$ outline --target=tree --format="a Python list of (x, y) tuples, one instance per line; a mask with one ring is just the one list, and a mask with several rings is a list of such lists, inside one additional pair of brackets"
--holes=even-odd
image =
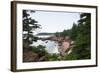
[(29, 48), (30, 47), (30, 43), (31, 45), (35, 39), (35, 42), (37, 38), (33, 35), (33, 31), (34, 31), (38, 28), (40, 28), (40, 26), (36, 20), (34, 19), (32, 19), (31, 14), (35, 13), (35, 11), (33, 10), (23, 10), (23, 48)]
[(37, 47), (34, 46), (33, 45), (32, 50), (35, 54), (36, 52), (41, 58), (41, 56), (45, 56), (47, 53), (46, 49), (45, 51), (45, 46), (41, 45), (40, 45), (36, 46)]
[(91, 57), (91, 46), (90, 48), (91, 44), (91, 36), (90, 38), (91, 34), (91, 14), (89, 13), (81, 13), (80, 16), (80, 20), (78, 21), (78, 25), (74, 24), (73, 25), (72, 29), (70, 29), (71, 31), (71, 37), (75, 42), (74, 46), (75, 45), (72, 49), (72, 52), (64, 58), (67, 60), (70, 59), (68, 60), (81, 59), (90, 59)]
[(76, 24), (74, 23), (73, 22), (73, 26), (71, 30), (70, 36), (72, 40), (75, 40), (77, 36), (78, 28)]
[(90, 45), (91, 47), (91, 41), (90, 43), (91, 39), (91, 36), (90, 38), (91, 34), (91, 14), (89, 13), (84, 13), (80, 14), (80, 20), (78, 22), (78, 32), (77, 30), (78, 33), (76, 38), (75, 45), (76, 45), (73, 50), (75, 53), (76, 55), (77, 53), (77, 59), (87, 59), (91, 58), (91, 50)]

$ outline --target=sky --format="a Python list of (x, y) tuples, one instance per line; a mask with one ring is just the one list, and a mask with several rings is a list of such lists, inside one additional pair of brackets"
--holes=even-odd
[(61, 12), (47, 11), (35, 11), (35, 13), (30, 14), (32, 18), (36, 20), (37, 22), (38, 20), (38, 24), (40, 24), (42, 28), (36, 31), (36, 33), (47, 32), (51, 33), (58, 32), (63, 32), (61, 31), (66, 30), (72, 28), (73, 24), (73, 23), (77, 23), (77, 22), (80, 18), (79, 13), (65, 12)]

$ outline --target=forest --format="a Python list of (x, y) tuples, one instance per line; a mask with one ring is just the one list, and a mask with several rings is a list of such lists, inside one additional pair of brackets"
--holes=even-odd
[[(32, 46), (30, 45), (34, 42), (32, 41), (37, 41), (39, 38), (35, 36), (34, 35), (34, 31), (38, 29), (41, 29), (41, 24), (38, 23), (38, 20), (33, 19), (31, 18), (29, 13), (28, 12), (28, 11), (33, 14), (36, 12), (33, 10), (23, 10), (23, 62), (31, 62), (46, 61), (55, 61), (70, 60), (78, 60), (87, 59), (91, 59), (91, 14), (89, 13), (80, 13), (80, 18), (77, 22), (77, 24), (73, 22), (73, 25), (71, 29), (65, 30), (61, 32), (57, 32), (53, 34), (56, 36), (60, 36), (64, 37), (69, 36), (71, 39), (72, 40), (74, 41), (74, 46), (71, 48), (70, 49), (72, 50), (71, 53), (67, 54), (67, 53), (63, 56), (59, 54), (50, 54), (45, 50), (45, 46), (41, 45), (37, 46), (38, 47)], [(67, 23), (66, 24), (67, 26)]]

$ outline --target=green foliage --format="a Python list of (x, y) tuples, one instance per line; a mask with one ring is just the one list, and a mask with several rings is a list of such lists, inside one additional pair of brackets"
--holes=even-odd
[(64, 56), (64, 60), (77, 60), (77, 54), (73, 52)]
[(73, 22), (73, 26), (71, 30), (70, 29), (71, 32), (69, 36), (70, 36), (72, 40), (75, 40), (77, 36), (78, 32), (78, 26), (74, 23)]
[(65, 30), (62, 32), (56, 32), (55, 34), (57, 37), (62, 36), (63, 37), (72, 35), (71, 34), (71, 30)]
[(59, 37), (57, 36), (60, 36), (60, 32), (56, 32), (55, 35), (55, 36)]
[(69, 30), (64, 30), (61, 34), (61, 36), (66, 37), (64, 36), (69, 36), (71, 33), (71, 31)]
[(32, 51), (35, 53), (37, 53), (40, 57), (45, 56), (44, 60), (47, 61), (56, 61), (60, 60), (59, 55), (57, 54), (50, 54), (45, 50), (45, 46), (40, 45), (36, 47), (32, 47)]
[(81, 13), (80, 15), (80, 19), (78, 20), (78, 24), (73, 23), (73, 27), (72, 28), (68, 30), (64, 30), (63, 32), (57, 32), (56, 35), (65, 36), (70, 36), (71, 39), (74, 40), (75, 43), (74, 44), (75, 46), (73, 48), (71, 53), (67, 55), (67, 53), (64, 57), (64, 59), (67, 60), (71, 60), (86, 59), (90, 59), (91, 57), (91, 47), (90, 49), (91, 43), (91, 14), (89, 13)]
[[(74, 40), (75, 38), (75, 48), (74, 46), (73, 50), (71, 54), (69, 54), (68, 59), (70, 56), (70, 60), (72, 58), (73, 60), (73, 56), (72, 56), (73, 54), (75, 58), (76, 56), (76, 59), (90, 59), (91, 57), (91, 52), (90, 54), (91, 50), (91, 47), (90, 49), (91, 43), (90, 45), (91, 41), (90, 43), (91, 39), (91, 36), (90, 38), (91, 34), (91, 19), (90, 21), (91, 15), (88, 13), (82, 13), (80, 16), (80, 21), (79, 19), (78, 23), (79, 21), (78, 26), (72, 26), (75, 28), (70, 29), (73, 31), (71, 32), (76, 32), (78, 33), (72, 33), (75, 34), (74, 38), (75, 36)], [(76, 28), (78, 29), (75, 29)]]
[[(82, 13), (81, 15), (80, 13), (80, 18), (78, 22), (78, 24), (73, 23), (73, 27), (72, 28), (68, 30), (64, 30), (63, 32), (57, 32), (54, 34), (58, 37), (60, 36), (64, 37), (69, 36), (74, 42), (74, 47), (70, 48), (72, 49), (72, 52), (69, 54), (65, 53), (67, 54), (63, 56), (63, 57), (57, 54), (51, 54), (47, 53), (46, 49), (45, 51), (45, 46), (40, 45), (36, 47), (34, 46), (32, 47), (32, 51), (36, 53), (41, 57), (43, 56), (45, 57), (45, 61), (52, 61), (67, 60), (75, 60), (86, 59), (90, 59), (91, 57), (91, 46), (90, 48), (91, 44), (91, 14), (89, 13)], [(30, 46), (29, 45), (33, 43), (33, 41), (37, 41), (39, 38), (34, 36), (32, 31), (37, 29), (41, 27), (40, 26), (37, 21), (34, 20), (36, 19), (29, 18), (30, 14), (28, 14), (26, 10), (23, 10), (23, 31), (27, 32), (28, 33), (23, 34), (23, 42), (24, 46), (26, 45)], [(36, 11), (31, 12), (33, 13)]]
[(34, 47), (36, 46), (32, 47), (32, 51), (40, 55), (41, 56), (43, 56), (48, 53), (46, 52), (45, 47), (45, 46), (40, 45), (36, 47)]
[(29, 48), (30, 46), (30, 44), (34, 43), (32, 42), (37, 40), (37, 36), (36, 38), (33, 34), (33, 30), (35, 30), (39, 28), (40, 28), (40, 26), (36, 20), (31, 18), (30, 15), (31, 14), (36, 12), (33, 10), (23, 10), (23, 48)]
[(46, 54), (46, 61), (56, 61), (60, 60), (59, 55), (57, 54)]

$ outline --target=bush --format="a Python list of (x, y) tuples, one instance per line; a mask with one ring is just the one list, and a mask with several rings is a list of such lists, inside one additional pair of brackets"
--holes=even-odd
[(55, 61), (60, 60), (59, 57), (59, 55), (57, 54), (47, 54), (46, 56), (46, 60), (49, 61)]
[(40, 45), (36, 47), (34, 47), (36, 46), (32, 47), (32, 51), (39, 54), (41, 56), (45, 55), (47, 52), (45, 49), (45, 46)]
[(77, 60), (77, 54), (76, 54), (72, 52), (73, 53), (67, 54), (64, 56), (64, 60)]

